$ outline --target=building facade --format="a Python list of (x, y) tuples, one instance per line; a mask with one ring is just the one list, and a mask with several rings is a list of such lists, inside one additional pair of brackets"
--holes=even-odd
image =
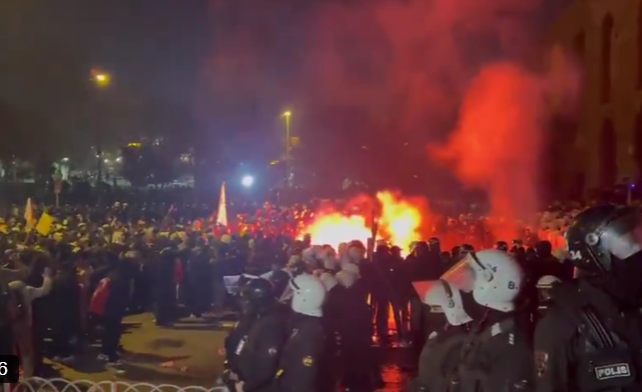
[(564, 182), (581, 186), (585, 189), (610, 186), (629, 178), (635, 181), (642, 179), (642, 0), (575, 0), (550, 27), (550, 39), (561, 44), (576, 54), (583, 72), (583, 90), (579, 122), (568, 152), (565, 156), (565, 178), (574, 180)]

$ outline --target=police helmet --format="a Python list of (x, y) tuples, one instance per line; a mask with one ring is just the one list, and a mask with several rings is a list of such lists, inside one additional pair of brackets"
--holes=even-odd
[(473, 298), (479, 305), (504, 312), (514, 311), (515, 307), (515, 302), (521, 291), (524, 275), (522, 268), (512, 255), (506, 252), (495, 249), (489, 249), (476, 252), (471, 252), (461, 261), (443, 275), (442, 279), (463, 291), (467, 292), (472, 289)]
[(463, 255), (476, 251), (472, 245), (468, 244), (463, 244), (460, 249), (460, 253)]
[(577, 215), (573, 223), (565, 235), (568, 247), (568, 257), (579, 271), (589, 274), (597, 274), (611, 271), (613, 267), (613, 257), (622, 260), (626, 259), (642, 250), (642, 239), (639, 232), (641, 227), (640, 212), (636, 207), (620, 207), (609, 204), (605, 204), (589, 208)]
[(473, 320), (465, 311), (462, 296), (460, 290), (445, 280), (438, 280), (412, 283), (422, 302), (431, 307), (432, 312), (439, 313), (443, 312), (449, 324), (454, 326), (463, 325)]
[(274, 289), (274, 293), (276, 298), (280, 298), (284, 292), (289, 282), (290, 278), (289, 273), (284, 270), (276, 270), (270, 275), (269, 280), (272, 284)]
[(503, 241), (498, 241), (495, 246), (495, 250), (496, 249), (503, 251), (508, 252), (508, 246), (507, 242)]
[(291, 307), (294, 312), (305, 315), (315, 317), (321, 317), (323, 314), (322, 308), (326, 295), (327, 291), (324, 285), (318, 277), (310, 274), (302, 274), (290, 280), (289, 286), (293, 291)]
[(264, 312), (273, 306), (276, 301), (273, 285), (267, 280), (262, 278), (251, 279), (251, 280), (245, 284), (241, 290), (240, 298), (242, 309), (245, 314), (259, 314)]

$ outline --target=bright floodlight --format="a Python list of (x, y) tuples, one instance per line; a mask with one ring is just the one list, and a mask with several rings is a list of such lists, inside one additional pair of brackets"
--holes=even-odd
[(247, 175), (242, 178), (242, 185), (245, 187), (250, 187), (252, 186), (254, 182), (254, 178), (252, 176), (248, 175)]

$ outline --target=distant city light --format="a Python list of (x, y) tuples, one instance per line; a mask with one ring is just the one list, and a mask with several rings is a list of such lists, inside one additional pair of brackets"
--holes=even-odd
[(243, 186), (248, 188), (252, 186), (254, 183), (254, 177), (249, 175), (245, 175), (242, 179), (241, 183), (242, 183)]
[(107, 164), (109, 164), (110, 160), (109, 162), (109, 159), (104, 159), (104, 163)]
[(116, 160), (116, 162), (120, 163), (122, 161), (122, 157), (117, 157)]
[(65, 157), (63, 158), (62, 159), (63, 162), (68, 162), (69, 160), (69, 158), (67, 157)]

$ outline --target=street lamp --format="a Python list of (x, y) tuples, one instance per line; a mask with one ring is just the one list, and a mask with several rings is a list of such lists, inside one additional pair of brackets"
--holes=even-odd
[(100, 88), (105, 88), (109, 86), (111, 82), (111, 76), (107, 73), (100, 71), (96, 70), (92, 70), (92, 79), (96, 86)]
[(282, 115), (285, 119), (286, 143), (285, 145), (286, 149), (285, 160), (286, 158), (286, 168), (287, 184), (291, 187), (291, 155), (290, 157), (291, 145), (290, 124), (292, 113), (291, 111), (285, 111)]
[[(97, 163), (97, 177), (96, 182), (98, 194), (100, 195), (102, 183), (103, 160), (102, 159), (102, 138), (101, 131), (97, 125), (96, 132), (96, 138), (97, 144), (96, 153)], [(111, 83), (111, 77), (109, 73), (102, 71), (98, 69), (91, 69), (91, 80), (99, 90), (103, 90), (108, 88)]]
[(244, 175), (241, 181), (242, 185), (246, 188), (250, 188), (254, 183), (254, 177), (250, 175)]

